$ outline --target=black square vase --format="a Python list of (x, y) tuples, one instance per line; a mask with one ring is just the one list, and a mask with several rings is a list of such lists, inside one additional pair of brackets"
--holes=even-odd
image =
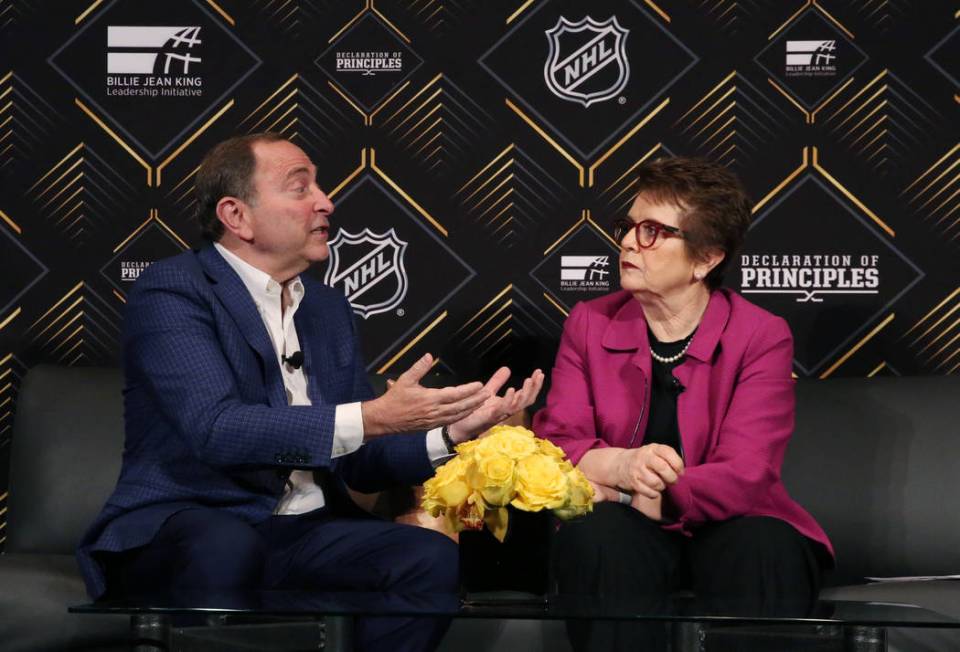
[(515, 591), (538, 594), (547, 594), (551, 535), (554, 528), (554, 517), (547, 511), (532, 513), (507, 507), (510, 512), (507, 533), (503, 542), (498, 541), (488, 529), (461, 531), (459, 540), (461, 587), (464, 592)]

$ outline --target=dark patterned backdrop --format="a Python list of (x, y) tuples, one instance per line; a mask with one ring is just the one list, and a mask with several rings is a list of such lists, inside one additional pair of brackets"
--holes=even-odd
[(728, 284), (790, 320), (796, 339), (797, 376), (957, 373), (960, 367), (960, 5), (940, 0), (484, 0), (125, 0), (85, 2), (0, 1), (0, 453), (0, 546), (4, 540), (9, 442), (20, 380), (31, 366), (43, 361), (71, 365), (116, 364), (125, 294), (145, 265), (198, 243), (192, 182), (200, 158), (211, 145), (231, 134), (268, 130), (284, 132), (317, 162), (321, 184), (337, 203), (331, 261), (316, 272), (348, 294), (357, 311), (371, 371), (398, 372), (426, 350), (440, 355), (440, 369), (475, 376), (507, 361), (520, 373), (551, 362), (564, 317), (575, 302), (618, 288), (615, 246), (606, 231), (631, 200), (634, 169), (646, 159), (681, 153), (715, 158), (741, 175), (756, 200), (754, 227)]

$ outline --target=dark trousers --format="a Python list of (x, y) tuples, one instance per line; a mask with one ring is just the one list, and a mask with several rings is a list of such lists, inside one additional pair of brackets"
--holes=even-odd
[[(247, 589), (395, 592), (405, 594), (454, 594), (458, 588), (458, 554), (456, 545), (448, 538), (431, 530), (372, 519), (345, 519), (326, 516), (323, 512), (294, 516), (275, 516), (255, 526), (218, 509), (192, 508), (177, 513), (165, 522), (152, 542), (146, 546), (105, 558), (110, 597), (157, 592), (216, 592)], [(357, 619), (355, 641), (357, 650), (391, 652), (433, 650), (450, 624), (448, 619), (428, 618), (374, 617)]]
[[(629, 597), (634, 604), (647, 605), (652, 613), (665, 611), (669, 594), (679, 589), (692, 589), (705, 604), (725, 605), (753, 611), (762, 610), (764, 605), (805, 604), (814, 602), (819, 591), (821, 568), (815, 544), (782, 520), (765, 517), (742, 517), (699, 527), (692, 537), (666, 531), (634, 509), (615, 503), (606, 502), (596, 505), (592, 515), (561, 525), (554, 541), (551, 568), (559, 593), (602, 596), (606, 598)], [(655, 623), (570, 620), (566, 626), (574, 650), (667, 650), (667, 633), (665, 625)]]

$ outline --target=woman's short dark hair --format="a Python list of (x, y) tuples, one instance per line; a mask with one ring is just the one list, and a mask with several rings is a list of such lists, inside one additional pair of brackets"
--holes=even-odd
[(253, 176), (256, 166), (256, 158), (252, 146), (258, 142), (272, 142), (286, 140), (282, 135), (270, 132), (265, 132), (233, 137), (214, 146), (204, 157), (195, 178), (195, 190), (197, 203), (196, 218), (200, 226), (202, 238), (209, 241), (217, 241), (223, 236), (224, 228), (216, 213), (216, 207), (221, 198), (228, 196), (236, 197), (246, 202), (252, 202), (255, 198), (253, 183)]
[(721, 286), (726, 271), (742, 245), (751, 220), (751, 203), (739, 179), (725, 167), (703, 158), (671, 157), (656, 160), (639, 167), (637, 193), (656, 203), (671, 203), (681, 210), (679, 227), (683, 230), (688, 254), (695, 260), (702, 260), (711, 251), (721, 251), (725, 257), (706, 277), (705, 281), (710, 290)]

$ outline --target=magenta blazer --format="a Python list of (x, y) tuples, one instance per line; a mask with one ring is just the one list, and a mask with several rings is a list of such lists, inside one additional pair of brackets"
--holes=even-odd
[[(743, 516), (768, 516), (780, 519), (833, 552), (828, 538), (817, 522), (788, 495), (781, 481), (781, 465), (794, 425), (795, 400), (792, 374), (792, 337), (786, 321), (761, 309), (728, 289), (715, 290), (683, 361), (673, 373), (686, 390), (678, 396), (678, 422), (686, 473), (666, 493), (677, 521), (665, 527), (691, 534), (698, 524)], [(628, 448), (642, 445), (649, 417), (651, 361), (646, 322), (641, 306), (626, 290), (576, 305), (565, 324), (545, 408), (535, 414), (533, 431), (562, 447), (575, 465), (589, 449), (611, 446)]]

